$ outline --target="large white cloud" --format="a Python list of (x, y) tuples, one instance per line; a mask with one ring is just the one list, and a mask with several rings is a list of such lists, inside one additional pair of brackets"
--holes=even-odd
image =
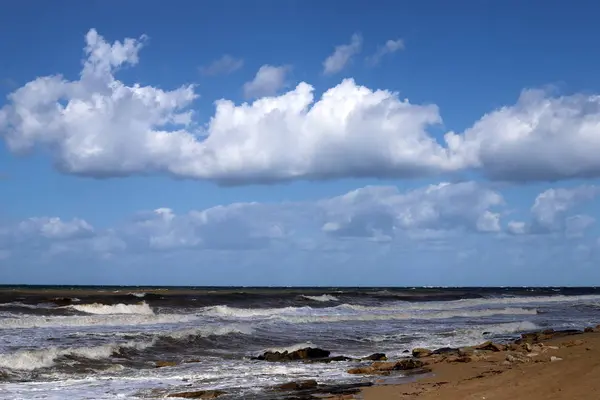
[[(262, 97), (251, 103), (236, 104), (227, 100), (217, 100), (215, 114), (205, 126), (195, 120), (192, 105), (198, 95), (190, 85), (171, 90), (139, 85), (128, 86), (114, 77), (119, 68), (139, 63), (138, 53), (145, 43), (145, 37), (109, 44), (92, 29), (86, 36), (86, 57), (79, 79), (71, 81), (57, 75), (37, 78), (13, 92), (0, 112), (0, 133), (12, 151), (22, 152), (40, 147), (52, 153), (57, 166), (64, 172), (97, 177), (164, 173), (187, 178), (212, 180), (232, 184), (299, 179), (324, 179), (340, 177), (415, 177), (475, 168), (496, 180), (551, 180), (600, 176), (600, 95), (582, 95), (552, 97), (546, 92), (531, 90), (523, 92), (517, 104), (490, 112), (463, 133), (450, 132), (439, 142), (428, 131), (442, 122), (437, 106), (414, 104), (387, 90), (372, 90), (347, 79), (315, 98), (313, 86), (303, 82), (280, 96)], [(356, 37), (350, 47), (356, 51), (360, 42)]]
[(569, 96), (551, 97), (548, 92), (540, 90), (525, 90), (515, 105), (503, 107), (484, 116), (461, 135), (449, 133), (446, 137), (458, 157), (463, 159), (465, 165), (480, 169), (488, 176), (494, 179), (513, 181), (544, 180), (552, 181), (562, 179), (600, 177), (600, 96), (579, 94)]

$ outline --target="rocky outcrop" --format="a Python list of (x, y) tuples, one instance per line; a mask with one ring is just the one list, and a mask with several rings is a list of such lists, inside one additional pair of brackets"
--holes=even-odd
[(294, 391), (310, 389), (316, 388), (318, 385), (316, 380), (304, 380), (302, 381), (294, 381), (279, 385), (275, 387), (276, 390), (287, 391)]
[(213, 399), (225, 394), (227, 392), (216, 390), (204, 390), (200, 391), (195, 391), (175, 393), (170, 394), (166, 397), (171, 398), (177, 398), (200, 399)]
[(412, 356), (416, 358), (428, 357), (428, 356), (432, 355), (433, 352), (431, 350), (423, 348), (416, 348), (412, 350)]
[(311, 348), (309, 347), (290, 352), (286, 351), (282, 352), (274, 352), (268, 351), (257, 357), (253, 358), (253, 360), (256, 360), (272, 362), (284, 362), (302, 360), (306, 360), (325, 359), (329, 357), (330, 351), (325, 350), (317, 348)]
[(348, 373), (353, 374), (361, 374), (384, 375), (390, 374), (392, 371), (409, 370), (417, 369), (425, 367), (425, 362), (415, 359), (405, 359), (394, 362), (375, 362), (368, 366), (353, 368), (347, 371)]
[(506, 350), (506, 346), (501, 344), (494, 343), (490, 341), (487, 341), (473, 348), (476, 350), (489, 351), (497, 352)]
[(577, 330), (564, 330), (556, 331), (552, 329), (548, 329), (540, 332), (525, 333), (521, 335), (521, 338), (514, 342), (517, 344), (521, 344), (528, 343), (533, 344), (538, 343), (552, 339), (557, 338), (570, 336), (580, 334), (584, 332)]
[(387, 361), (388, 358), (387, 358), (386, 354), (382, 353), (375, 353), (371, 355), (363, 358), (362, 360), (365, 361)]

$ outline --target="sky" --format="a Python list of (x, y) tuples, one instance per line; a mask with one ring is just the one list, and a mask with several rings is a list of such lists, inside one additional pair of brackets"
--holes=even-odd
[(0, 21), (0, 283), (17, 284), (324, 286), (461, 286), (600, 285), (600, 106), (598, 2), (589, 1), (389, 1), (180, 1), (25, 1), (4, 3)]

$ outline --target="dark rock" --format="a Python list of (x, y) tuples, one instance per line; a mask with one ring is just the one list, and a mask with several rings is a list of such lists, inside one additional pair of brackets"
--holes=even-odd
[(306, 363), (328, 363), (332, 362), (351, 361), (361, 361), (359, 360), (344, 356), (335, 356), (333, 357), (319, 358), (307, 360), (303, 361)]
[(514, 342), (520, 344), (528, 343), (533, 344), (549, 340), (555, 338), (570, 336), (580, 334), (582, 333), (582, 331), (576, 330), (564, 330), (556, 331), (552, 329), (548, 329), (541, 332), (536, 332), (526, 333), (522, 334), (520, 339)]
[(500, 344), (494, 343), (490, 341), (488, 341), (474, 347), (477, 350), (491, 351), (496, 352), (503, 351), (505, 350), (505, 346)]
[(592, 327), (586, 327), (584, 330), (585, 333), (590, 333), (594, 332), (594, 328)]
[(416, 358), (427, 357), (434, 353), (431, 350), (423, 348), (416, 348), (412, 350), (412, 356)]
[(225, 394), (227, 392), (216, 390), (202, 390), (204, 391), (183, 392), (170, 394), (166, 397), (171, 398), (181, 398), (202, 399), (213, 399)]
[(347, 371), (348, 373), (353, 374), (378, 374), (383, 375), (388, 374), (392, 371), (407, 370), (411, 370), (421, 368), (426, 364), (419, 360), (413, 359), (405, 359), (394, 362), (374, 362), (370, 366), (354, 368)]
[(396, 362), (395, 365), (394, 370), (409, 370), (413, 369), (422, 368), (425, 364), (425, 363), (419, 360), (411, 359), (404, 359), (406, 360), (401, 360)]
[(315, 380), (306, 380), (302, 381), (294, 381), (279, 385), (275, 387), (277, 390), (290, 391), (303, 390), (316, 388), (318, 385)]
[(432, 354), (437, 355), (451, 355), (455, 354), (458, 355), (459, 353), (459, 349), (457, 348), (443, 347), (445, 348), (440, 348), (433, 351)]
[(410, 351), (408, 350), (404, 350), (403, 353), (410, 353)]
[(288, 361), (303, 360), (324, 359), (330, 356), (330, 351), (324, 350), (317, 348), (305, 348), (290, 352), (286, 351), (282, 352), (273, 352), (269, 351), (264, 353), (264, 354), (252, 359), (256, 360), (272, 362), (283, 362)]
[(383, 353), (375, 353), (367, 357), (365, 357), (361, 360), (380, 361), (385, 361), (387, 360), (387, 356)]

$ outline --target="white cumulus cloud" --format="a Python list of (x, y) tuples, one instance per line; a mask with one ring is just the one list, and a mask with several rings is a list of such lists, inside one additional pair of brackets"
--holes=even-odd
[(488, 176), (494, 179), (513, 181), (544, 180), (551, 181), (562, 179), (600, 177), (600, 100), (600, 96), (577, 94), (569, 96), (550, 97), (547, 92), (539, 90), (527, 90), (522, 93), (516, 105), (503, 107), (484, 116), (461, 135), (449, 133), (447, 139), (459, 157), (464, 160), (465, 165), (480, 169)]
[(324, 202), (324, 207), (327, 212), (327, 220), (322, 229), (327, 232), (345, 236), (370, 236), (378, 234), (394, 236), (397, 232), (415, 230), (415, 231), (464, 229), (480, 232), (500, 232), (500, 214), (495, 210), (505, 204), (503, 198), (499, 193), (481, 186), (474, 182), (456, 183), (443, 183), (402, 193), (395, 187), (384, 187), (378, 186), (362, 188)]
[(329, 56), (326, 59), (323, 63), (323, 73), (327, 75), (338, 73), (350, 62), (352, 58), (361, 51), (363, 40), (361, 34), (353, 34), (350, 43), (336, 46), (334, 52)]
[[(215, 113), (206, 124), (196, 121), (192, 103), (198, 96), (192, 84), (169, 90), (136, 84), (128, 85), (114, 77), (120, 68), (139, 63), (138, 54), (145, 44), (145, 37), (108, 43), (93, 29), (86, 36), (85, 57), (79, 79), (69, 80), (59, 75), (40, 77), (27, 83), (10, 94), (6, 105), (0, 109), (0, 133), (12, 152), (21, 153), (41, 148), (51, 154), (58, 169), (66, 173), (97, 177), (110, 177), (137, 174), (166, 174), (186, 178), (210, 180), (226, 184), (240, 184), (300, 179), (327, 179), (343, 177), (420, 177), (472, 169), (494, 179), (512, 181), (600, 178), (600, 96), (579, 94), (555, 97), (544, 91), (525, 90), (517, 103), (488, 113), (462, 133), (449, 132), (440, 140), (431, 134), (431, 127), (440, 127), (443, 120), (435, 104), (415, 104), (393, 92), (367, 88), (348, 78), (316, 98), (314, 87), (304, 82), (284, 93), (276, 95), (285, 83), (284, 67), (263, 66), (245, 88), (247, 96), (260, 96), (254, 101), (240, 104), (224, 99), (215, 102)], [(339, 46), (329, 68), (346, 63), (360, 47), (361, 39), (357, 34), (350, 45)], [(494, 218), (489, 216), (481, 226), (494, 226)], [(400, 48), (395, 41), (391, 48)]]
[(94, 234), (94, 229), (89, 223), (84, 220), (75, 218), (69, 221), (64, 221), (56, 217), (33, 217), (19, 223), (17, 230), (18, 234), (27, 236), (32, 235), (37, 235), (49, 239), (70, 239), (84, 237), (88, 237)]
[(578, 236), (586, 229), (595, 223), (595, 219), (587, 215), (568, 215), (567, 213), (579, 205), (592, 200), (600, 194), (600, 188), (592, 185), (586, 185), (582, 186), (569, 188), (553, 188), (545, 190), (537, 196), (531, 209), (531, 221), (527, 223), (520, 221), (511, 221), (508, 225), (508, 232), (512, 234), (518, 235), (530, 233), (533, 234), (541, 234), (559, 232), (563, 232), (568, 236)]

